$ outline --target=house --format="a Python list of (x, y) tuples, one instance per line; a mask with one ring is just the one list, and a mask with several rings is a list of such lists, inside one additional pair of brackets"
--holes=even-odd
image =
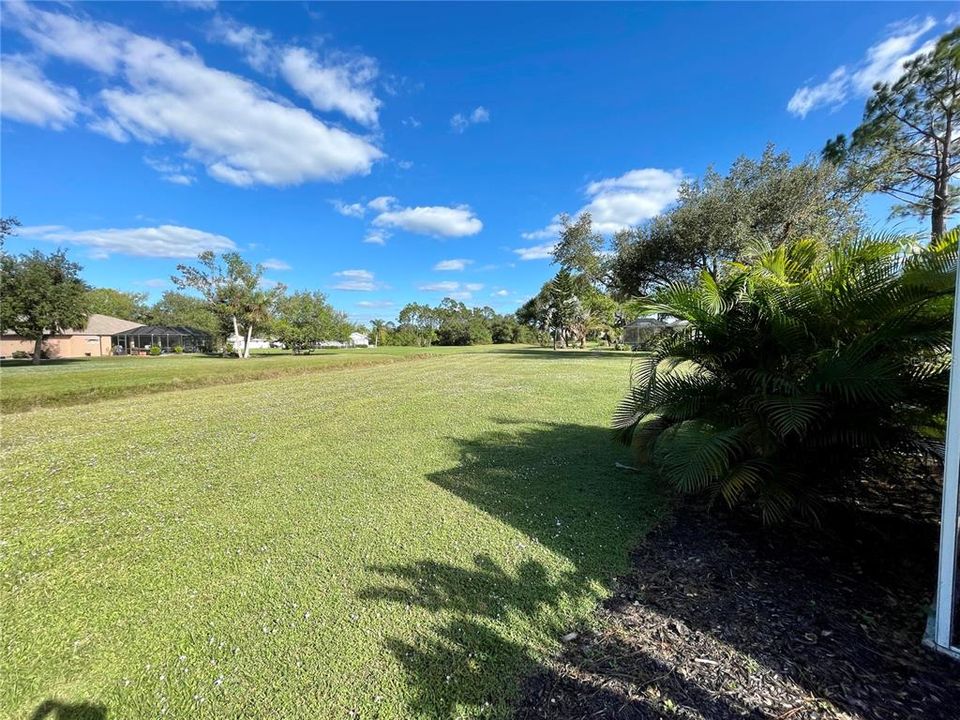
[[(248, 347), (252, 350), (259, 349), (268, 349), (272, 347), (272, 341), (267, 338), (263, 338), (251, 337)], [(235, 349), (242, 349), (244, 346), (245, 337), (235, 334), (231, 334), (227, 339), (228, 343), (232, 344)]]
[(162, 352), (177, 352), (177, 348), (182, 352), (189, 352), (208, 351), (212, 349), (212, 342), (209, 334), (201, 330), (183, 326), (158, 326), (142, 325), (113, 334), (113, 345), (115, 354), (139, 354), (143, 351), (147, 351), (154, 346), (160, 347)]
[[(90, 314), (84, 329), (66, 329), (57, 334), (47, 336), (42, 344), (47, 357), (62, 358), (93, 357), (110, 356), (113, 344), (112, 335), (140, 327), (140, 323), (100, 314)], [(33, 339), (25, 338), (9, 331), (0, 336), (0, 357), (11, 357), (14, 352), (21, 351), (32, 354), (35, 343)]]
[(365, 334), (357, 332), (354, 332), (350, 334), (347, 345), (350, 347), (369, 347), (370, 342), (369, 337)]
[(687, 321), (680, 321), (670, 317), (662, 317), (657, 315), (641, 316), (622, 328), (622, 342), (633, 347), (640, 347), (646, 345), (657, 335), (668, 330), (678, 330), (688, 325)]

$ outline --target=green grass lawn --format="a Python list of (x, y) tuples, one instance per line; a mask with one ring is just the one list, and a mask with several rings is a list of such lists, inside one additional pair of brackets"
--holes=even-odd
[(627, 453), (609, 443), (608, 418), (627, 384), (628, 356), (512, 349), (446, 354), (425, 359), (29, 411), (4, 417), (0, 535), (0, 717), (28, 718), (44, 701), (58, 701), (91, 718), (412, 718), (503, 717), (523, 675), (558, 647), (560, 635), (585, 623), (611, 575), (626, 567), (628, 548), (657, 518), (663, 505), (646, 481), (614, 467)]
[(431, 354), (470, 351), (474, 348), (439, 348), (384, 347), (364, 349), (319, 350), (311, 354), (296, 356), (284, 351), (261, 351), (244, 360), (201, 355), (175, 355), (128, 357), (87, 358), (46, 361), (35, 367), (28, 361), (5, 361), (0, 364), (0, 413), (18, 412), (32, 407), (81, 404), (93, 400), (277, 377), (283, 375), (317, 372), (351, 365), (383, 363), (420, 357)]

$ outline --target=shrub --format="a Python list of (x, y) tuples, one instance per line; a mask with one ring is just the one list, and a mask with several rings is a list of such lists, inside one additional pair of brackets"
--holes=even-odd
[(161, 354), (163, 349), (158, 345), (151, 345), (149, 349), (149, 354), (152, 356), (157, 356)]
[(812, 240), (798, 240), (780, 248), (760, 250), (742, 264), (731, 264), (717, 281), (706, 272), (695, 282), (674, 284), (655, 293), (646, 311), (665, 313), (690, 322), (687, 328), (658, 340), (653, 352), (635, 362), (631, 390), (613, 417), (617, 438), (633, 447), (640, 462), (650, 462), (666, 482), (684, 493), (706, 493), (731, 505), (756, 506), (766, 522), (778, 521), (795, 512), (814, 517), (818, 498), (835, 494), (869, 462), (903, 463), (909, 458), (942, 453), (947, 393), (953, 288), (958, 235), (955, 230), (923, 250), (907, 240), (883, 237), (858, 239), (831, 246)]
[(177, 354), (182, 354), (184, 351), (184, 347), (181, 345), (177, 345), (173, 347), (173, 352)]
[(33, 356), (29, 353), (22, 350), (15, 350), (12, 354), (12, 359), (28, 359)]

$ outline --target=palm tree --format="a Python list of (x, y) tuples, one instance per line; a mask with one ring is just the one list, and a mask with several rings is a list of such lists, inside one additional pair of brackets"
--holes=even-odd
[(660, 338), (653, 352), (637, 361), (630, 390), (614, 415), (616, 437), (633, 447), (641, 462), (648, 461), (671, 486), (685, 493), (704, 492), (727, 503), (756, 505), (766, 521), (781, 520), (794, 511), (813, 515), (818, 497), (834, 493), (869, 462), (902, 463), (905, 458), (938, 452), (942, 447), (949, 369), (950, 322), (958, 233), (954, 230), (923, 249), (911, 238), (870, 237), (832, 245), (809, 239), (755, 251), (747, 261), (729, 265), (717, 279), (704, 272), (696, 281), (675, 283), (654, 294), (644, 311), (670, 315), (690, 323), (683, 331)]
[(387, 327), (387, 322), (381, 319), (373, 319), (370, 324), (375, 338), (375, 345), (380, 345), (383, 341), (383, 334)]

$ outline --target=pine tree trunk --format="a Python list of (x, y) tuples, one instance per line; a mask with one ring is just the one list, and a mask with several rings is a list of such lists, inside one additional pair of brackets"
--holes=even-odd
[(42, 352), (42, 344), (43, 340), (42, 335), (35, 340), (35, 346), (32, 359), (32, 364), (39, 364), (41, 360)]
[(938, 182), (934, 192), (931, 208), (931, 235), (933, 239), (940, 237), (946, 232), (945, 225), (945, 219), (948, 197), (947, 198), (948, 189), (945, 182)]

